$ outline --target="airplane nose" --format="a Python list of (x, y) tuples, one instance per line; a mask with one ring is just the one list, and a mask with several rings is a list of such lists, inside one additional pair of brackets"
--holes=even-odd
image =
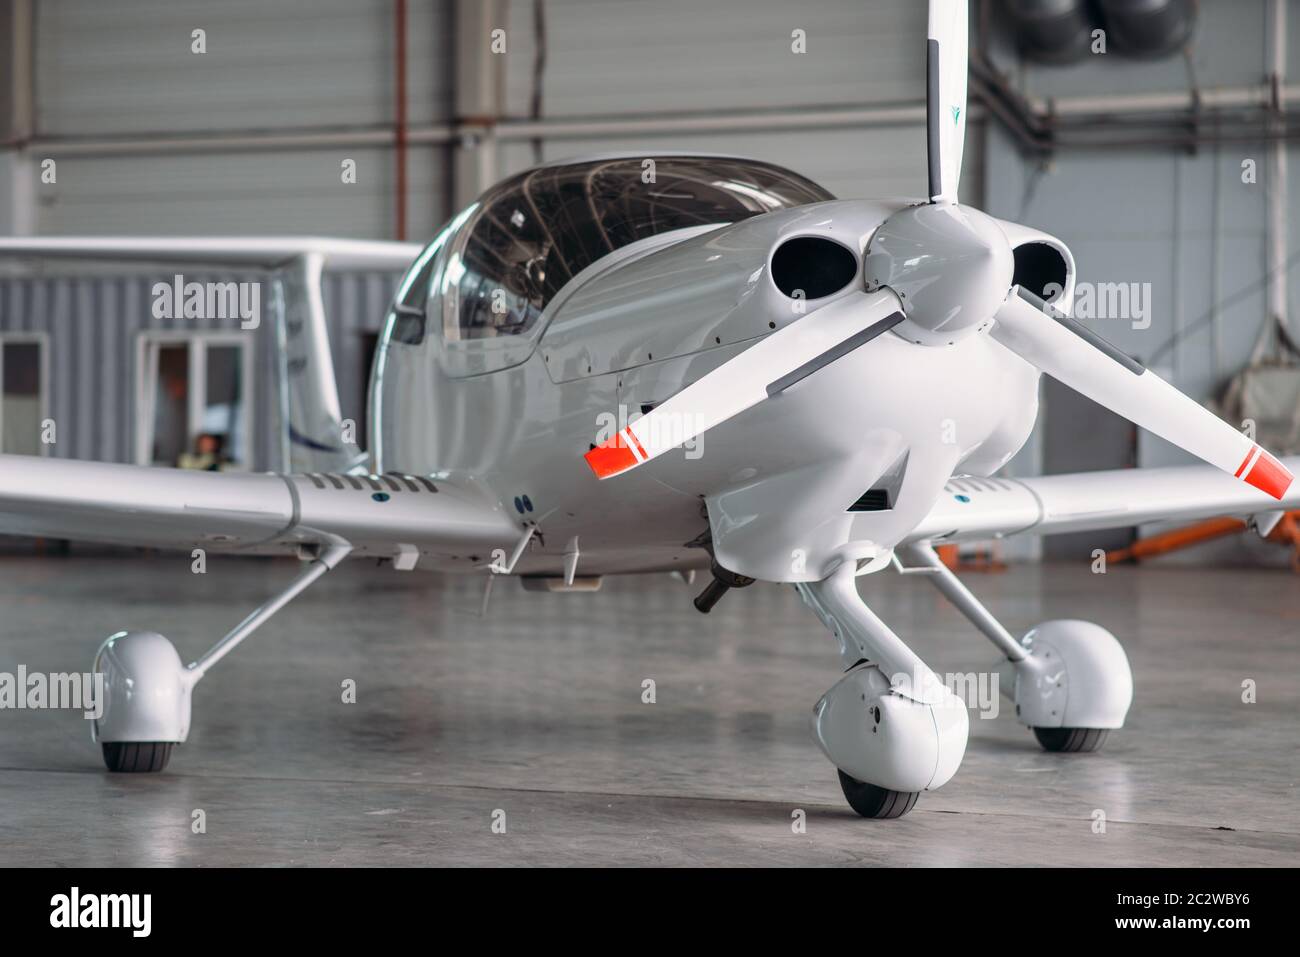
[(1006, 297), (1014, 272), (1014, 256), (1009, 242), (995, 221), (979, 211), (953, 204), (926, 204), (906, 208), (889, 217), (873, 234), (864, 257), (864, 274), (869, 292), (883, 286), (892, 289), (902, 300), (906, 319), (895, 331), (917, 344), (937, 346), (950, 345), (969, 332), (992, 322), (993, 316)]

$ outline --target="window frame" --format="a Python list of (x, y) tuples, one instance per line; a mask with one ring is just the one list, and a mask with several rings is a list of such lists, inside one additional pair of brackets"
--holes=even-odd
[(247, 462), (231, 462), (231, 471), (252, 471), (257, 454), (253, 410), (256, 400), (256, 389), (254, 381), (256, 338), (252, 331), (232, 330), (168, 330), (146, 329), (136, 334), (136, 353), (134, 437), (134, 460), (137, 465), (156, 466), (152, 454), (156, 418), (154, 404), (158, 381), (157, 363), (150, 361), (151, 349), (182, 344), (187, 345), (188, 383), (186, 401), (187, 443), (198, 434), (206, 407), (207, 351), (210, 346), (240, 346), (241, 400), (240, 426), (247, 445)]
[[(36, 344), (39, 354), (39, 415), (42, 423), (50, 418), (50, 336), (46, 330), (10, 331), (0, 332), (0, 451), (4, 448), (3, 442), (4, 418), (3, 412), (4, 396), (4, 377), (3, 355), (4, 349), (10, 344)], [(43, 457), (49, 456), (51, 445), (40, 441), (38, 454)]]
[[(436, 291), (431, 284), (425, 319), (427, 335), (429, 321), (436, 320), (443, 343), (460, 345), (530, 341), (544, 328), (546, 315), (565, 287), (593, 265), (627, 247), (664, 234), (697, 227), (726, 225), (767, 213), (835, 199), (828, 190), (804, 176), (770, 162), (739, 157), (684, 153), (597, 157), (530, 168), (499, 182), (475, 203), (476, 209), (461, 212), (461, 227), (444, 249), (445, 257), (430, 277), (438, 283)], [(762, 170), (776, 177), (785, 177), (807, 191), (824, 194), (804, 203), (776, 207), (732, 219), (722, 218), (716, 223), (704, 221), (662, 229), (621, 244), (585, 263), (576, 258), (563, 264), (570, 277), (553, 290), (537, 308), (526, 295), (522, 297), (526, 307), (536, 311), (524, 329), (506, 335), (465, 336), (460, 283), (467, 270), (463, 258), (476, 230), (500, 200), (511, 195), (520, 196), (555, 246), (559, 245), (538, 206), (535, 194), (527, 188), (532, 177), (550, 174), (558, 177), (563, 170), (585, 169), (583, 175), (590, 179), (599, 175), (602, 168), (620, 164), (635, 164), (640, 171), (646, 158), (661, 164), (716, 164), (730, 166), (732, 171), (748, 169)], [(608, 232), (588, 193), (587, 202), (606, 242), (612, 246)], [(668, 177), (710, 185), (682, 173), (674, 173), (669, 168)], [(498, 279), (484, 277), (512, 298), (522, 296), (502, 286)], [(439, 300), (436, 317), (430, 311), (435, 292)]]

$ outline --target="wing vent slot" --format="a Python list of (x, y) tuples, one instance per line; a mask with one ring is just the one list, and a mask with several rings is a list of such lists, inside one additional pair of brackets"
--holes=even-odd
[(1013, 486), (1004, 479), (966, 476), (959, 479), (952, 479), (945, 487), (945, 491), (949, 493), (958, 492), (964, 493), (977, 492), (1002, 492), (1010, 490)]
[(306, 473), (305, 477), (310, 480), (316, 488), (324, 490), (333, 489), (340, 490), (379, 491), (419, 493), (424, 492), (435, 493), (439, 491), (434, 483), (422, 476), (393, 472), (389, 472), (379, 476), (364, 475), (360, 476), (331, 473)]

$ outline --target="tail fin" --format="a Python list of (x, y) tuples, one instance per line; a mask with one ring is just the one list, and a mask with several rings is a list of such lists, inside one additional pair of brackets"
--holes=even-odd
[(343, 420), (322, 298), (321, 283), (325, 259), (319, 252), (306, 252), (278, 269), (275, 282), (278, 353), (278, 383), (282, 461), (287, 471), (344, 473), (365, 468), (367, 457), (355, 441), (356, 423)]

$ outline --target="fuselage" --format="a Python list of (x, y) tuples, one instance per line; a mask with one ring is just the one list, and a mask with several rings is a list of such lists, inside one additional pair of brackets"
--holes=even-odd
[[(906, 202), (826, 201), (763, 213), (731, 224), (701, 224), (663, 232), (619, 247), (569, 278), (522, 335), (466, 337), (447, 334), (452, 315), (442, 297), (461, 266), (455, 230), (440, 238), (413, 269), (430, 290), (422, 334), (403, 333), (401, 315), (390, 316), (374, 367), (371, 416), (376, 470), (439, 475), (479, 486), (521, 524), (536, 523), (536, 540), (518, 563), (517, 574), (562, 575), (566, 551), (579, 551), (579, 575), (697, 568), (716, 560), (731, 572), (765, 580), (794, 581), (821, 578), (831, 564), (893, 546), (925, 517), (953, 473), (990, 474), (1022, 446), (1037, 415), (1038, 372), (983, 333), (942, 348), (917, 348), (892, 332), (828, 365), (772, 401), (762, 403), (627, 475), (599, 482), (582, 456), (618, 429), (774, 331), (862, 287), (861, 256), (878, 225)], [(858, 272), (838, 291), (813, 300), (784, 294), (772, 277), (772, 251), (793, 236), (835, 241), (859, 258)]]

